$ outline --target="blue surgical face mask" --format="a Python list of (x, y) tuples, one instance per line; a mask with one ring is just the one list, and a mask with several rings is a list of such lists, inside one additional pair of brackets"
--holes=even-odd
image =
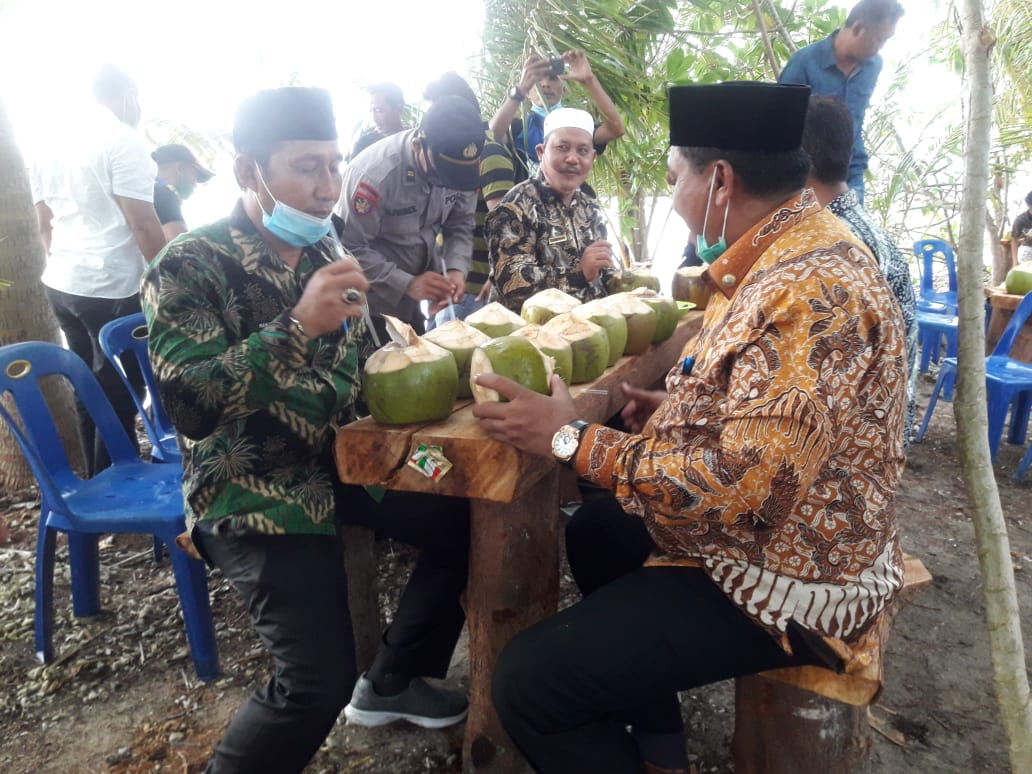
[(531, 107), (532, 112), (544, 118), (551, 112), (562, 107), (562, 103), (557, 103), (550, 108), (545, 106), (534, 104), (532, 102)]
[(328, 234), (332, 225), (332, 215), (322, 218), (315, 217), (281, 202), (273, 196), (263, 178), (259, 165), (255, 163), (259, 180), (274, 203), (272, 214), (266, 212), (258, 197), (257, 192), (253, 192), (262, 212), (263, 225), (272, 234), (287, 244), (296, 247), (305, 247), (317, 242)]
[(727, 250), (727, 244), (725, 236), (727, 220), (729, 211), (730, 199), (726, 203), (721, 235), (717, 241), (711, 245), (707, 242), (705, 235), (708, 223), (708, 217), (712, 201), (715, 182), (716, 167), (714, 167), (712, 175), (702, 233), (697, 236), (697, 253), (700, 260), (707, 264), (711, 264)]

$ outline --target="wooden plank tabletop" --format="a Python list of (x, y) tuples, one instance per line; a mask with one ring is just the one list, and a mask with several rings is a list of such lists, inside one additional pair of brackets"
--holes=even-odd
[(998, 309), (1014, 311), (1025, 296), (1014, 294), (1010, 294), (1000, 287), (990, 286), (985, 286), (984, 292), (991, 306)]
[[(430, 423), (391, 426), (379, 424), (370, 417), (348, 424), (337, 432), (335, 451), (338, 474), (345, 483), (382, 486), (388, 489), (423, 492), (469, 497), (498, 502), (510, 502), (519, 497), (557, 464), (554, 460), (524, 453), (507, 444), (494, 441), (486, 436), (472, 413), (472, 401), (457, 401), (453, 411), (447, 419)], [(703, 312), (687, 312), (670, 338), (639, 356), (625, 356), (593, 382), (571, 388), (582, 419), (601, 423), (617, 413), (626, 404), (618, 385), (625, 381), (635, 386), (646, 388), (656, 384), (678, 359), (687, 342), (694, 338), (701, 326)], [(436, 482), (405, 464), (419, 444), (441, 446), (445, 457), (454, 464), (452, 469)], [(588, 391), (605, 391), (602, 395)]]

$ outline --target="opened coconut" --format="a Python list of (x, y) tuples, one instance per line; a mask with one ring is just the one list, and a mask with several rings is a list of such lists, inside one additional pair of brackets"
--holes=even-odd
[(576, 384), (593, 381), (605, 371), (609, 361), (609, 338), (605, 330), (591, 321), (566, 312), (550, 320), (542, 329), (547, 332), (558, 334), (570, 344), (572, 356), (572, 372), (570, 384)]
[(607, 284), (607, 289), (610, 294), (633, 291), (637, 288), (648, 288), (658, 293), (660, 289), (660, 280), (645, 267), (637, 267), (630, 269), (626, 269), (610, 278)]
[(651, 346), (656, 327), (657, 314), (653, 308), (639, 299), (627, 293), (618, 293), (603, 299), (606, 306), (622, 314), (627, 323), (628, 333), (624, 353), (633, 355), (642, 354)]
[(630, 292), (630, 295), (649, 305), (656, 313), (656, 329), (651, 343), (657, 344), (669, 338), (673, 333), (681, 317), (682, 313), (675, 300), (667, 296), (663, 296), (648, 288), (641, 287)]
[(470, 362), (473, 350), (478, 346), (490, 341), (490, 337), (481, 331), (461, 320), (451, 320), (424, 334), (423, 338), (449, 351), (454, 357), (458, 371), (458, 398), (471, 398), (469, 383)]
[(455, 359), (449, 351), (418, 336), (410, 326), (391, 316), (384, 315), (391, 341), (373, 353), (367, 361), (363, 373), (363, 389), (365, 401), (374, 419), (382, 424), (405, 424), (443, 419), (451, 413), (457, 395), (458, 381), (458, 370)]
[(475, 403), (503, 401), (497, 391), (481, 386), (474, 381), (481, 374), (495, 373), (508, 378), (529, 389), (542, 394), (550, 394), (550, 382), (554, 369), (554, 360), (540, 351), (529, 339), (516, 336), (502, 336), (477, 347), (472, 354), (470, 372), (471, 389)]
[(581, 304), (580, 300), (555, 288), (549, 288), (533, 295), (524, 302), (521, 309), (521, 317), (529, 323), (542, 325), (557, 315), (570, 311), (575, 307)]
[(524, 319), (497, 302), (492, 302), (465, 318), (465, 322), (481, 331), (491, 338), (495, 338), (509, 335), (515, 330), (526, 324)]
[(572, 346), (559, 334), (546, 330), (539, 325), (533, 324), (528, 324), (514, 332), (512, 335), (529, 339), (540, 351), (554, 359), (554, 369), (567, 385), (572, 384), (573, 362)]
[(675, 300), (694, 303), (697, 309), (705, 309), (711, 293), (711, 288), (706, 278), (701, 276), (707, 267), (701, 266), (679, 268), (675, 273), (672, 282), (672, 290), (671, 294)]
[(628, 335), (627, 323), (622, 313), (606, 305), (606, 297), (588, 302), (577, 307), (570, 312), (576, 316), (589, 320), (604, 329), (609, 339), (609, 353), (608, 366), (614, 365), (624, 353), (626, 347)]

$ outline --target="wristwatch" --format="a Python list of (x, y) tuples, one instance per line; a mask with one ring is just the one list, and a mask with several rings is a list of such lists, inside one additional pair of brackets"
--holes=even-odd
[(559, 461), (567, 465), (571, 463), (579, 447), (582, 433), (589, 423), (582, 420), (575, 420), (570, 423), (561, 427), (553, 436), (551, 444), (552, 453)]
[(520, 91), (518, 87), (513, 85), (508, 92), (508, 98), (516, 102), (520, 103), (524, 101), (525, 95)]

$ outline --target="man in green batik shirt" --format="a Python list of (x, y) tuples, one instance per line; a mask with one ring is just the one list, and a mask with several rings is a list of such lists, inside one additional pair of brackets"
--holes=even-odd
[[(369, 349), (360, 300), (369, 286), (356, 260), (341, 249), (331, 212), (341, 192), (340, 155), (330, 96), (320, 89), (286, 88), (260, 92), (241, 104), (234, 128), (235, 174), (245, 193), (229, 217), (194, 231), (167, 247), (148, 268), (142, 289), (152, 361), (162, 401), (176, 427), (184, 454), (184, 494), (193, 540), (204, 559), (221, 570), (243, 596), (256, 629), (275, 666), (271, 679), (236, 713), (208, 766), (209, 774), (301, 771), (322, 743), (343, 706), (350, 722), (373, 726), (401, 718), (430, 728), (449, 725), (463, 719), (468, 704), (462, 694), (426, 684), (419, 675), (444, 677), (464, 619), (458, 598), (465, 586), (468, 545), (468, 508), (465, 500), (390, 492), (377, 504), (363, 489), (338, 482), (331, 454), (336, 428), (354, 418), (363, 355)], [(357, 679), (346, 576), (336, 532), (340, 523), (358, 523), (423, 549), (370, 672)]]

